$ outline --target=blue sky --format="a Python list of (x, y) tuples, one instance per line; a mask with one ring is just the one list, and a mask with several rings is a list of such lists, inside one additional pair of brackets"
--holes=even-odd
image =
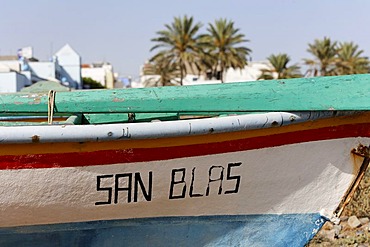
[(302, 59), (311, 57), (306, 51), (308, 44), (319, 38), (326, 36), (339, 41), (353, 41), (358, 44), (361, 49), (365, 50), (365, 55), (370, 57), (370, 1), (362, 0), (238, 0), (132, 0), (34, 0), (30, 1), (20, 0), (3, 0), (0, 9), (0, 55), (16, 54), (18, 48), (29, 46), (34, 47), (34, 55), (41, 60), (46, 60), (66, 43), (70, 44), (81, 56), (84, 63), (107, 61), (112, 63), (115, 70), (124, 76), (130, 75), (136, 78), (139, 74), (139, 67), (154, 54), (149, 49), (155, 44), (149, 40), (156, 36), (155, 32), (164, 28), (164, 24), (170, 24), (174, 17), (186, 15), (194, 17), (195, 21), (203, 23), (203, 32), (209, 23), (219, 18), (226, 18), (232, 20), (250, 42), (244, 44), (252, 49), (252, 61), (259, 61), (274, 53), (287, 53), (292, 59), (293, 63), (301, 63)]

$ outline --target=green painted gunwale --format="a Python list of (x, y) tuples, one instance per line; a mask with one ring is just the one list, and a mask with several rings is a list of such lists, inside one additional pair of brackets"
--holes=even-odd
[[(161, 114), (169, 114), (169, 119), (173, 119), (174, 114), (183, 115), (239, 113), (250, 112), (299, 111), (327, 111), (370, 110), (370, 74), (357, 75), (304, 78), (281, 80), (269, 80), (263, 81), (175, 87), (166, 87), (135, 89), (96, 90), (86, 90), (67, 92), (56, 92), (54, 113), (71, 115), (76, 114), (85, 114), (95, 119), (91, 123), (109, 122), (110, 114), (112, 119), (119, 117), (119, 113), (153, 114), (157, 117)], [(14, 94), (0, 94), (0, 100), (1, 106), (0, 115), (4, 116), (11, 115), (30, 115), (47, 114), (48, 104), (48, 95), (44, 93)], [(150, 116), (144, 117), (149, 120), (153, 118)]]

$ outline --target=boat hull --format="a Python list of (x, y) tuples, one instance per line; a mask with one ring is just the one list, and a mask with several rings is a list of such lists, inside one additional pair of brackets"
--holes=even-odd
[(129, 246), (171, 246), (175, 245), (222, 246), (302, 246), (317, 232), (325, 221), (320, 212), (334, 212), (358, 175), (363, 158), (351, 152), (356, 146), (370, 144), (369, 126), (366, 114), (362, 116), (327, 119), (281, 127), (214, 134), (144, 140), (122, 140), (98, 142), (59, 142), (43, 143), (38, 141), (31, 143), (3, 144), (1, 151), (0, 173), (1, 209), (1, 245), (10, 246), (25, 241), (31, 246), (41, 246), (53, 242), (66, 246), (80, 245), (101, 246), (115, 244)]

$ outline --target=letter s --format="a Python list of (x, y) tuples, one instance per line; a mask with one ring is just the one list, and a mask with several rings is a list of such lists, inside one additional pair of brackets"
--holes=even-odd
[(227, 173), (227, 180), (236, 180), (235, 187), (233, 190), (224, 191), (226, 192), (223, 194), (227, 194), (238, 193), (240, 185), (241, 177), (242, 176), (232, 176), (231, 174), (231, 170), (234, 166), (235, 167), (241, 166), (242, 163), (240, 162), (236, 162), (238, 163), (230, 163), (228, 164)]

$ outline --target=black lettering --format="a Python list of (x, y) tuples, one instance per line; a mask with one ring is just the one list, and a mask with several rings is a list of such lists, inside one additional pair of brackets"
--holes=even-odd
[(107, 201), (99, 202), (95, 202), (95, 205), (102, 205), (111, 204), (112, 200), (112, 188), (110, 187), (101, 187), (101, 180), (105, 178), (111, 178), (114, 176), (112, 175), (100, 175), (102, 176), (97, 176), (97, 191), (108, 191), (108, 199)]
[(189, 196), (192, 197), (201, 197), (204, 195), (200, 194), (195, 194), (193, 193), (194, 187), (195, 171), (196, 167), (195, 166), (192, 170), (192, 176), (190, 188), (189, 192)]
[[(116, 174), (115, 177), (115, 194), (114, 203), (117, 204), (118, 202), (118, 192), (121, 191), (127, 191), (127, 203), (130, 203), (131, 201), (131, 193), (132, 187), (131, 189), (132, 183), (132, 174), (130, 173), (126, 173), (124, 174)], [(119, 187), (120, 178), (128, 178), (127, 185), (127, 187)]]
[(148, 185), (148, 191), (146, 191), (146, 189), (142, 180), (140, 173), (138, 172), (135, 173), (135, 178), (134, 195), (134, 202), (137, 202), (138, 200), (138, 191), (139, 183), (143, 195), (146, 201), (151, 201), (152, 195), (152, 171), (149, 172)]
[[(220, 182), (218, 193), (220, 195), (222, 192), (222, 184), (224, 168), (223, 166), (211, 166), (209, 169), (209, 177), (208, 186), (206, 190), (206, 196), (209, 196), (210, 190), (210, 186), (211, 182), (221, 181)], [(212, 179), (212, 171), (215, 169), (220, 169), (220, 174), (218, 178), (214, 179)]]
[(225, 194), (238, 193), (240, 185), (241, 177), (242, 176), (231, 176), (231, 169), (234, 167), (242, 166), (240, 165), (243, 163), (239, 162), (237, 163), (230, 163), (228, 164), (227, 173), (227, 180), (236, 180), (235, 187), (233, 190), (229, 190), (224, 192)]
[[(185, 174), (186, 170), (185, 168), (182, 168), (178, 169), (174, 169), (172, 170), (171, 181), (169, 197), (169, 199), (174, 199), (185, 198), (186, 189)], [(181, 195), (173, 195), (174, 190), (174, 186), (177, 184), (183, 184), (182, 192)], [(178, 173), (179, 172), (183, 173), (182, 174), (181, 180), (177, 181), (175, 181), (176, 179), (176, 173)]]

